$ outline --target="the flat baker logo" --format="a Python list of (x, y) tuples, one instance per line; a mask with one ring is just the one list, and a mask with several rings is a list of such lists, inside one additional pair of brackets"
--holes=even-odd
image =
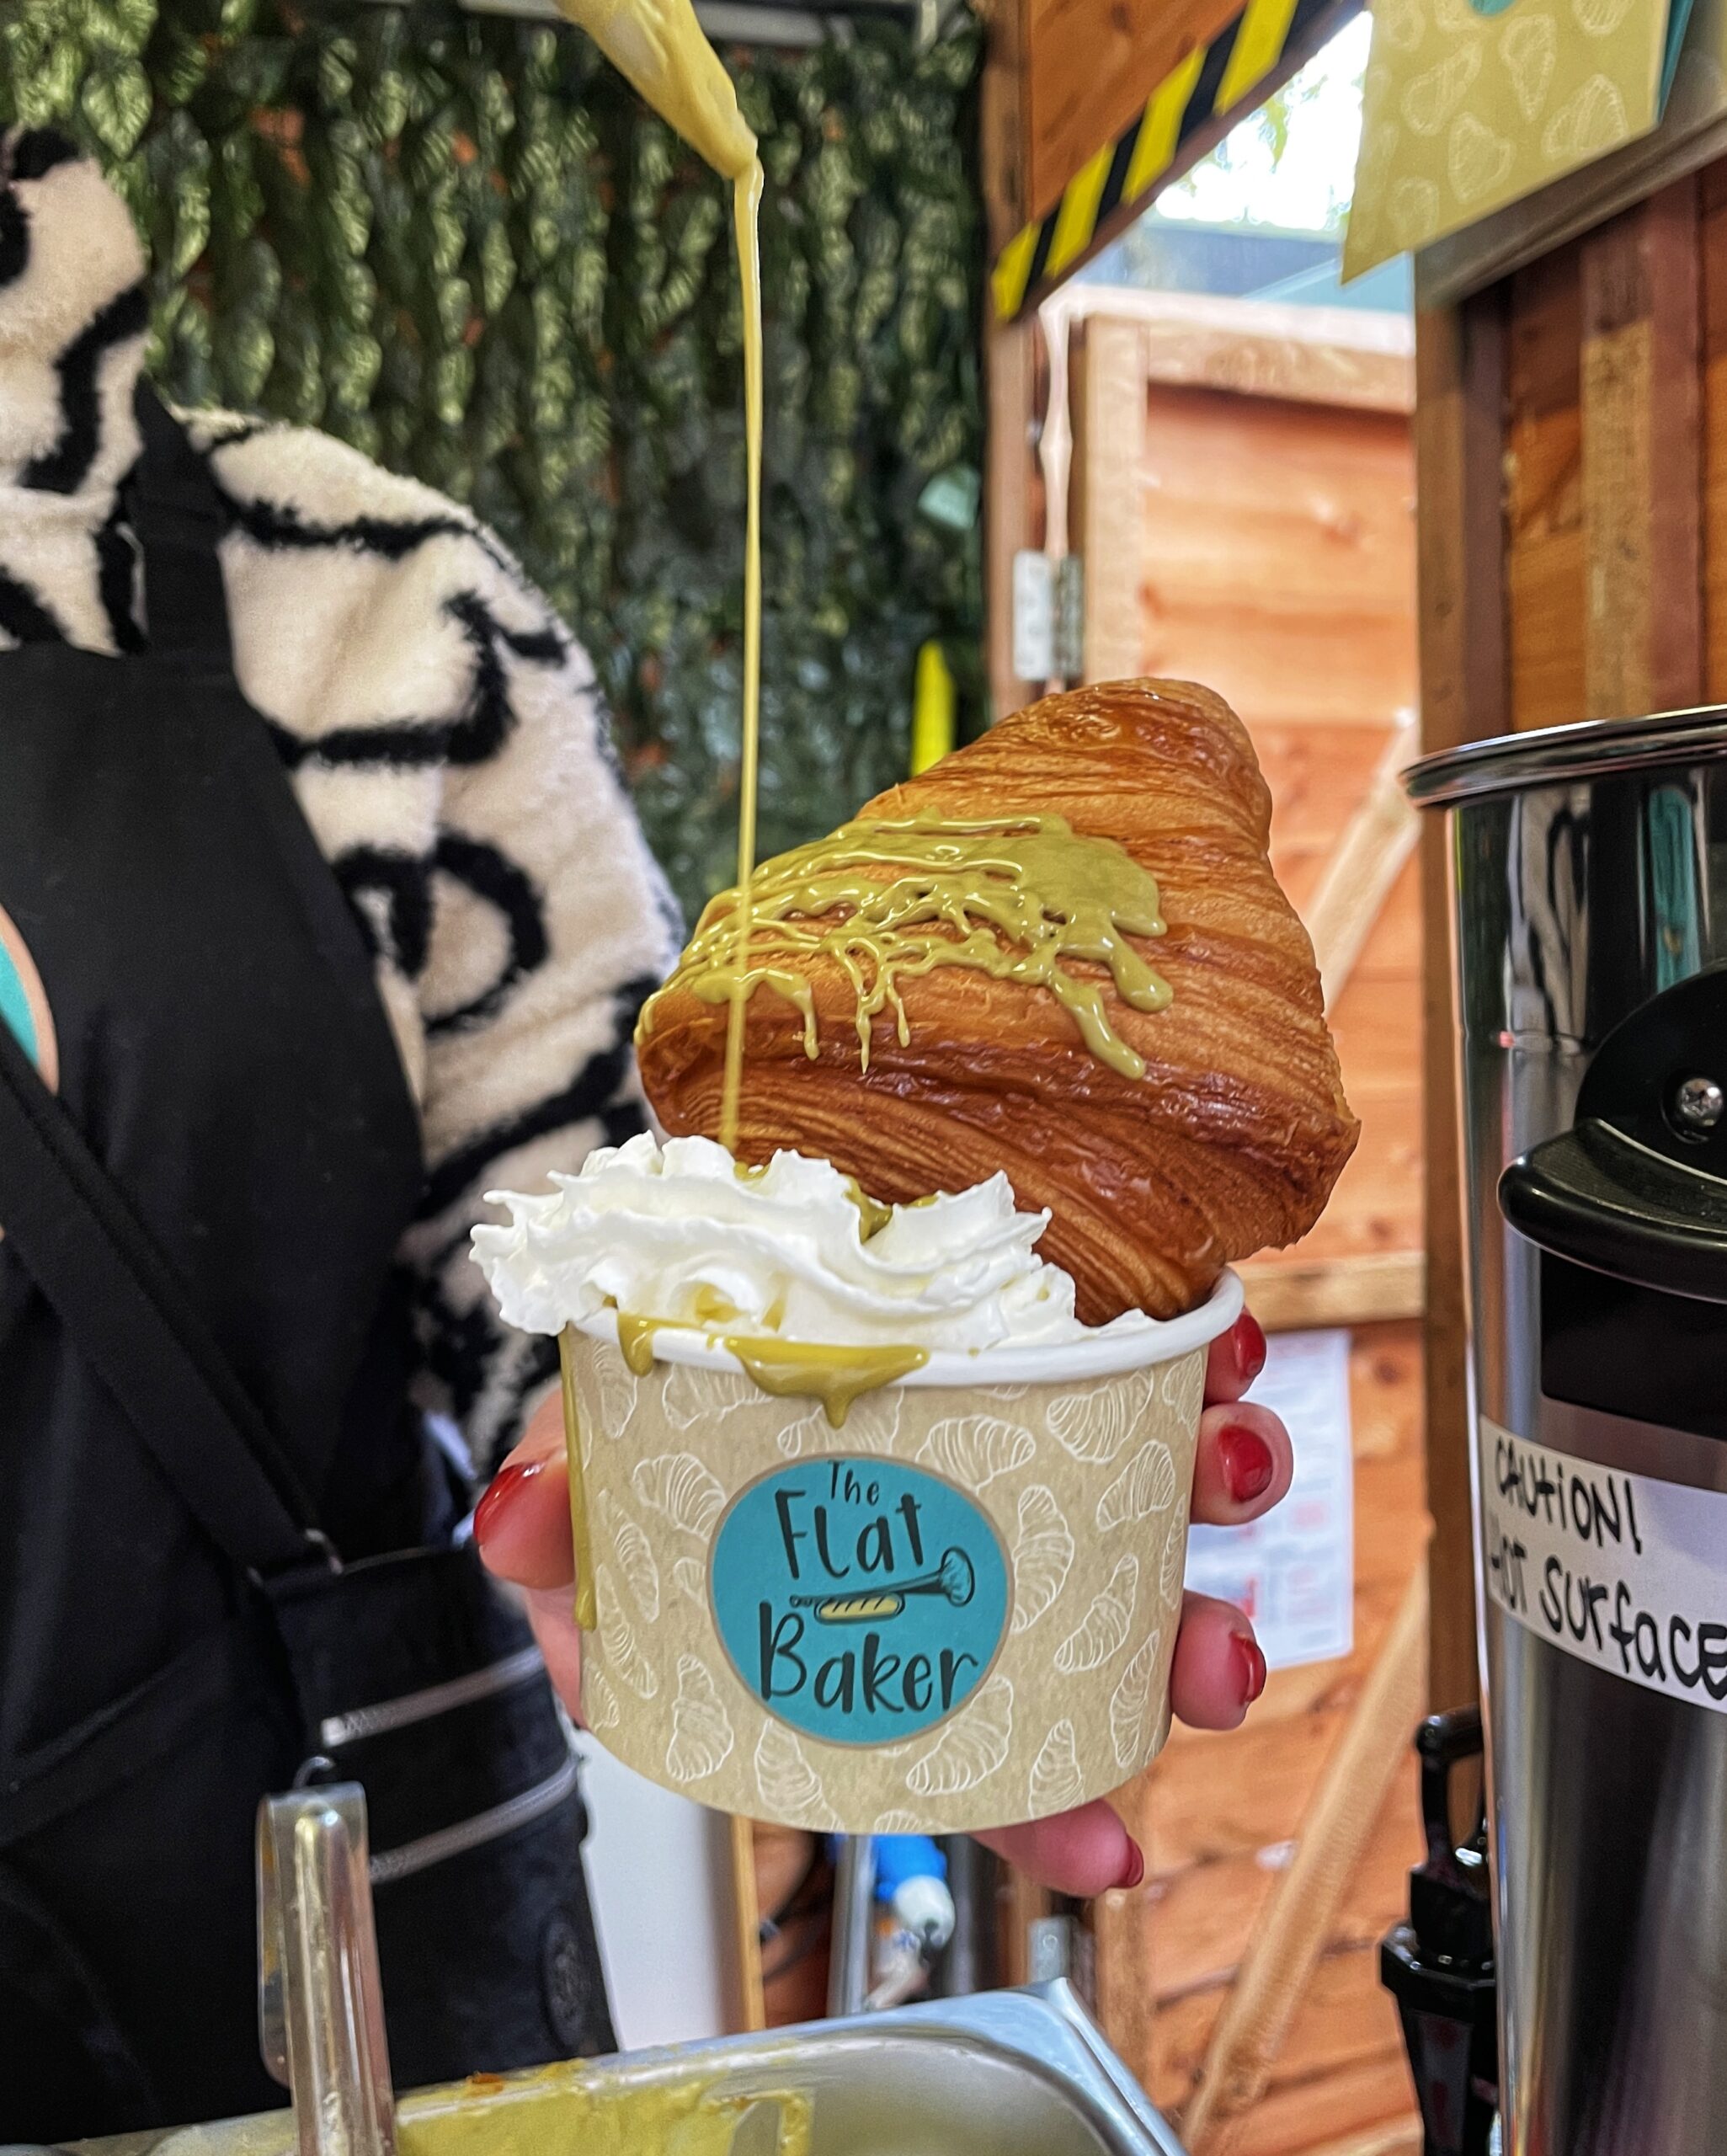
[(837, 1743), (886, 1744), (927, 1729), (954, 1712), (978, 1689), (995, 1658), (1009, 1615), (1009, 1566), (993, 1524), (968, 1497), (939, 1476), (881, 1457), (825, 1457), (770, 1472), (738, 1494), (718, 1526), (711, 1570), (713, 1609), (719, 1637), (741, 1681), (772, 1714), (802, 1732)]

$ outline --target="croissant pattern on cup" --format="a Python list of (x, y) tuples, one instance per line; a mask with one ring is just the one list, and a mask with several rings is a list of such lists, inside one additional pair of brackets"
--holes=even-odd
[[(1063, 961), (1143, 1075), (1095, 1053), (1071, 1008), (1039, 981), (947, 962), (898, 977), (899, 1005), (867, 1022), (868, 1066), (861, 1050), (857, 975), (823, 946), (792, 962), (807, 1008), (780, 988), (759, 984), (749, 999), (737, 1155), (759, 1163), (782, 1147), (828, 1158), (879, 1201), (903, 1203), (1007, 1172), (1020, 1205), (1052, 1214), (1039, 1252), (1074, 1278), (1080, 1319), (1098, 1325), (1133, 1307), (1167, 1317), (1202, 1301), (1226, 1263), (1298, 1239), (1315, 1222), (1359, 1134), (1345, 1099), (1310, 942), (1270, 869), (1270, 798), (1245, 727), (1218, 696), (1188, 682), (1133, 680), (1049, 696), (865, 807), (861, 819), (970, 825), (1060, 817), (1081, 837), (1111, 839), (1154, 879), (1165, 932), (1123, 937), (1170, 992), (1161, 1008), (1130, 1004), (1110, 965), (1079, 957)], [(648, 1100), (670, 1134), (719, 1134), (728, 1003), (693, 992), (689, 957), (646, 1011), (637, 1043)], [(728, 894), (704, 918), (732, 915)]]

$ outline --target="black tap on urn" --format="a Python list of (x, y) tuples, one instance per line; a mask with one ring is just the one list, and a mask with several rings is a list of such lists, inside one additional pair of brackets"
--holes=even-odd
[(1473, 1707), (1429, 1718), (1416, 1736), (1426, 1855), (1410, 1876), (1410, 1922), (1397, 1927), (1381, 1945), (1381, 1979), (1397, 2000), (1423, 2121), (1425, 2156), (1484, 2156), (1490, 2147), (1497, 2103), (1495, 1986), (1484, 1803), (1468, 1838), (1458, 1840), (1452, 1825), (1452, 1779), (1459, 1767), (1481, 1758), (1483, 1742), (1480, 1713)]

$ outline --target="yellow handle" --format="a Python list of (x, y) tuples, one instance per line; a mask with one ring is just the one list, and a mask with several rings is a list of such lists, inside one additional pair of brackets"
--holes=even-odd
[(940, 643), (931, 639), (920, 647), (917, 659), (910, 755), (910, 775), (915, 776), (951, 752), (955, 746), (957, 695), (954, 680)]
[(585, 1492), (578, 1413), (573, 1378), (572, 1348), (574, 1329), (568, 1326), (559, 1334), (559, 1352), (563, 1417), (567, 1444), (569, 1497), (576, 1566), (574, 1620), (580, 1630), (591, 1632), (597, 1627), (597, 1607), (589, 1516)]

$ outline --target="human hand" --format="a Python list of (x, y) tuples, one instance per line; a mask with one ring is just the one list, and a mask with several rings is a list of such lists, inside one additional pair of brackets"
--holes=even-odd
[[(572, 1609), (574, 1564), (561, 1406), (555, 1397), (541, 1410), (487, 1492), (476, 1514), (475, 1534), (483, 1560), (495, 1575), (525, 1589), (531, 1622), (557, 1693), (574, 1712), (579, 1698), (581, 1641)], [(1241, 1400), (1264, 1364), (1265, 1337), (1255, 1320), (1245, 1315), (1209, 1350), (1191, 1515), (1199, 1524), (1234, 1526), (1261, 1517), (1286, 1496), (1293, 1474), (1289, 1435), (1275, 1414)], [(1226, 1731), (1239, 1725), (1265, 1685), (1266, 1663), (1246, 1616), (1230, 1604), (1186, 1593), (1170, 1677), (1174, 1715), (1195, 1727)], [(1061, 1816), (983, 1833), (978, 1838), (1036, 1881), (1056, 1892), (1082, 1897), (1138, 1884), (1144, 1869), (1141, 1853), (1110, 1804), (1100, 1799)]]

